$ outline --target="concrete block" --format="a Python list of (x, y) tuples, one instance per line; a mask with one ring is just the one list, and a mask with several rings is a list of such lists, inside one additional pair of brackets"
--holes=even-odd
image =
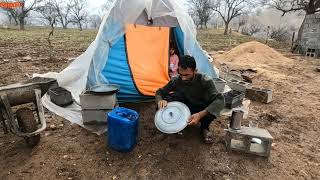
[(225, 99), (225, 107), (231, 109), (242, 105), (242, 102), (245, 96), (245, 92), (235, 91), (237, 90), (232, 90), (223, 94)]
[(107, 124), (107, 113), (111, 111), (112, 110), (82, 110), (81, 113), (82, 113), (83, 123), (85, 125), (91, 125), (96, 124), (94, 125), (101, 124)]
[(267, 130), (259, 128), (245, 127), (241, 127), (241, 129), (239, 130), (226, 129), (226, 134), (225, 139), (226, 147), (229, 152), (232, 151), (236, 151), (243, 152), (256, 155), (265, 157), (269, 157), (270, 156), (272, 141), (273, 143), (273, 138)]
[(97, 110), (101, 109), (103, 110), (108, 109), (112, 109), (116, 106), (117, 102), (116, 94), (109, 95), (99, 94), (93, 94), (85, 92), (81, 94), (80, 95), (80, 102), (82, 109), (87, 110), (91, 109), (92, 110)]
[(270, 103), (272, 101), (272, 97), (273, 93), (271, 89), (264, 89), (253, 87), (246, 89), (246, 93), (245, 97), (251, 100), (260, 102), (265, 103)]
[(216, 88), (218, 91), (218, 92), (223, 93), (224, 92), (225, 84), (226, 86), (226, 81), (220, 78), (213, 78), (214, 83)]
[(247, 88), (247, 87), (251, 84), (246, 82), (233, 79), (230, 80), (229, 81), (228, 79), (227, 84), (231, 89), (242, 92), (245, 92)]

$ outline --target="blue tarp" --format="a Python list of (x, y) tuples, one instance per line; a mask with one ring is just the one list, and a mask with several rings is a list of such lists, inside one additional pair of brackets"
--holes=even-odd
[(141, 99), (141, 95), (140, 94), (135, 87), (129, 66), (127, 58), (126, 49), (125, 38), (121, 37), (110, 49), (107, 62), (102, 72), (103, 76), (109, 81), (110, 84), (116, 84), (120, 85), (120, 90), (117, 94), (117, 95), (119, 102), (125, 101), (129, 102), (132, 101), (136, 101)]

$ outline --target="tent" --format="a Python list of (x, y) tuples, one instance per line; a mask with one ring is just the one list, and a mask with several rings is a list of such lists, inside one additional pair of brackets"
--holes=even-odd
[[(178, 55), (190, 55), (195, 57), (197, 65), (198, 71), (206, 74), (212, 77), (218, 77), (205, 52), (200, 47), (196, 39), (196, 30), (192, 19), (177, 0), (117, 0), (110, 3), (110, 8), (106, 13), (96, 37), (87, 50), (65, 69), (59, 73), (50, 73), (41, 76), (57, 78), (59, 85), (69, 90), (72, 94), (76, 102), (79, 102), (79, 94), (86, 88), (102, 84), (116, 84), (120, 85), (120, 90), (117, 94), (119, 102), (135, 102), (154, 97), (156, 90), (166, 84), (169, 80), (168, 64), (169, 62), (169, 46), (174, 45), (178, 51)], [(79, 122), (80, 117), (71, 112), (59, 107), (56, 107), (44, 97), (44, 105), (50, 110), (67, 119)], [(78, 106), (69, 108), (69, 110), (79, 110)]]

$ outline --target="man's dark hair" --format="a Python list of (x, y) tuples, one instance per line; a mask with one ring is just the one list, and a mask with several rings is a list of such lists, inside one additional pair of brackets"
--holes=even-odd
[(187, 55), (185, 55), (181, 57), (179, 61), (178, 66), (184, 69), (191, 68), (193, 70), (197, 69), (196, 68), (196, 62), (194, 58), (194, 57)]

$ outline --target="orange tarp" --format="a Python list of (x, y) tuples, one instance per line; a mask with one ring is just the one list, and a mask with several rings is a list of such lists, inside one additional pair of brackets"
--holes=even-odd
[(168, 71), (169, 45), (169, 37), (170, 31), (169, 27), (152, 27), (140, 25), (126, 25), (126, 42), (128, 58), (129, 65), (131, 69), (134, 81), (139, 91), (144, 95), (154, 96), (157, 89), (158, 89), (168, 83), (169, 79)]

